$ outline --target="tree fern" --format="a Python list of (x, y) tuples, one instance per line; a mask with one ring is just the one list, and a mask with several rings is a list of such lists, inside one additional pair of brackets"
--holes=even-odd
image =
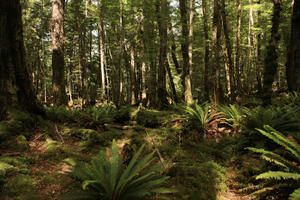
[(159, 175), (160, 166), (156, 165), (151, 167), (154, 152), (142, 157), (142, 153), (144, 148), (144, 144), (137, 152), (130, 161), (128, 166), (124, 170), (122, 155), (120, 155), (116, 142), (113, 140), (112, 149), (112, 154), (109, 160), (104, 151), (101, 151), (91, 162), (91, 164), (84, 164), (77, 166), (71, 174), (71, 176), (81, 182), (81, 188), (79, 192), (73, 192), (63, 196), (63, 198), (76, 199), (89, 199), (94, 200), (98, 199), (109, 200), (126, 200), (146, 198), (157, 193), (170, 193), (175, 191), (161, 186), (169, 177)]

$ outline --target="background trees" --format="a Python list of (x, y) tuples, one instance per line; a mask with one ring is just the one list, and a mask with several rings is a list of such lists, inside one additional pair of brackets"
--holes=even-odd
[[(51, 4), (49, 0), (31, 0), (23, 2), (24, 28), (24, 39), (27, 52), (26, 59), (34, 88), (34, 92), (41, 101), (58, 104), (66, 104), (83, 106), (100, 102), (107, 102), (112, 101), (118, 105), (143, 103), (144, 106), (156, 107), (182, 99), (189, 103), (196, 99), (201, 101), (211, 99), (214, 95), (219, 96), (222, 101), (236, 101), (236, 97), (261, 94), (262, 87), (271, 96), (272, 91), (291, 90), (297, 90), (299, 83), (297, 85), (297, 45), (298, 37), (297, 26), (298, 6), (295, 2), (293, 13), (291, 1), (274, 1), (276, 5), (280, 4), (281, 12), (272, 12), (273, 3), (267, 0), (253, 1), (239, 0), (235, 1), (217, 0), (165, 1), (147, 0), (139, 1), (135, 0), (127, 1), (79, 0), (55, 1)], [(275, 48), (278, 55), (277, 62), (272, 57), (269, 40), (275, 41), (282, 36)], [(276, 18), (278, 33), (274, 33), (275, 23), (272, 29), (272, 19)], [(276, 70), (268, 71), (270, 63), (280, 66)], [(293, 27), (290, 33), (287, 27)]]

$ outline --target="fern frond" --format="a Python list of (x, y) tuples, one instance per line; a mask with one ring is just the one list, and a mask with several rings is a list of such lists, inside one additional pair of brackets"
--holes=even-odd
[(290, 200), (299, 200), (300, 198), (300, 188), (299, 188), (295, 190), (294, 190), (292, 194), (290, 194), (289, 199)]
[(264, 173), (263, 173), (257, 176), (256, 179), (273, 179), (277, 180), (290, 179), (299, 180), (300, 178), (300, 174), (294, 173), (285, 172), (281, 171), (269, 171)]

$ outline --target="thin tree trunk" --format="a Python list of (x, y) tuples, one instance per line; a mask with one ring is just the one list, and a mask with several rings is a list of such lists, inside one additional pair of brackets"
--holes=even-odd
[[(142, 80), (141, 85), (142, 90), (141, 99), (143, 105), (146, 105), (146, 100), (147, 96), (146, 91), (146, 65), (145, 48), (145, 43), (144, 26), (144, 12), (143, 5), (140, 5), (140, 16), (139, 14), (140, 22), (140, 36), (141, 54), (141, 60), (142, 64), (141, 69), (141, 75)], [(140, 2), (143, 3), (143, 1)]]
[[(256, 67), (256, 74), (257, 88), (258, 94), (261, 94), (262, 92), (261, 69), (262, 66), (261, 61), (261, 32), (260, 28), (261, 20), (261, 10), (259, 9), (257, 13), (257, 25), (258, 31), (256, 32), (254, 32), (253, 39), (253, 45), (255, 49), (255, 53)], [(258, 2), (258, 4), (260, 4), (260, 0)]]
[(215, 109), (217, 104), (217, 103), (219, 99), (219, 91), (220, 87), (219, 83), (219, 79), (220, 59), (220, 53), (221, 45), (220, 47), (221, 29), (221, 24), (220, 11), (219, 0), (214, 0), (214, 9), (213, 18), (212, 37), (212, 62), (213, 60), (212, 69), (212, 77), (211, 75), (213, 82), (213, 91), (212, 104)]
[(119, 21), (120, 25), (119, 29), (120, 28), (119, 32), (120, 36), (119, 53), (119, 76), (118, 97), (118, 105), (122, 105), (123, 103), (123, 77), (122, 72), (123, 66), (124, 42), (124, 36), (123, 19), (123, 0), (121, 0), (119, 1), (120, 11), (120, 17)]
[(171, 42), (171, 53), (173, 62), (175, 66), (175, 68), (177, 72), (177, 74), (181, 74), (182, 70), (180, 68), (176, 54), (176, 47), (174, 35), (172, 25), (171, 23), (169, 26), (169, 35)]
[(98, 29), (99, 41), (99, 51), (100, 57), (99, 55), (100, 61), (100, 65), (101, 81), (102, 97), (106, 98), (105, 95), (106, 97), (105, 91), (106, 93), (105, 77), (104, 60), (104, 21), (104, 2), (103, 0), (99, 0), (99, 12), (100, 10), (99, 19)]
[(210, 58), (209, 51), (209, 38), (208, 27), (207, 4), (206, 6), (207, 1), (206, 0), (202, 0), (203, 16), (204, 33), (205, 39), (205, 51), (204, 64), (205, 62), (204, 71), (204, 95), (206, 100), (209, 100), (209, 89), (210, 85), (209, 78), (209, 56)]
[(240, 59), (241, 61), (241, 33), (242, 15), (242, 2), (241, 0), (237, 0), (238, 11), (237, 20), (237, 25), (236, 42), (236, 58), (235, 65), (236, 75), (235, 73), (236, 79), (236, 89), (241, 92), (242, 87), (241, 78), (242, 75), (241, 70)]

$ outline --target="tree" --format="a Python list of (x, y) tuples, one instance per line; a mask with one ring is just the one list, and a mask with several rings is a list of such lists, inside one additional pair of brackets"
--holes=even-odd
[(158, 75), (157, 87), (158, 101), (158, 108), (162, 109), (163, 108), (168, 104), (166, 97), (167, 97), (166, 86), (166, 69), (168, 64), (167, 55), (167, 26), (168, 4), (167, 0), (163, 0), (161, 1), (160, 2), (160, 6), (157, 1), (157, 5), (158, 24), (159, 28), (160, 46), (160, 54), (159, 58)]
[(291, 27), (290, 46), (289, 44), (287, 58), (286, 71), (288, 87), (289, 91), (296, 91), (300, 92), (300, 40), (300, 4), (299, 0), (295, 0), (294, 2), (292, 18)]
[(52, 12), (51, 27), (52, 49), (52, 68), (53, 74), (52, 78), (53, 96), (55, 105), (65, 105), (67, 104), (67, 100), (65, 88), (64, 69), (64, 24), (63, 26), (64, 20), (64, 0), (53, 0), (52, 3)]
[(35, 94), (33, 90), (32, 83), (28, 73), (26, 64), (25, 59), (25, 53), (23, 37), (23, 33), (22, 16), (20, 2), (19, 0), (12, 0), (8, 1), (0, 1), (0, 24), (1, 28), (0, 35), (0, 115), (0, 119), (4, 111), (5, 111), (4, 106), (18, 106), (22, 107), (31, 112), (36, 113), (41, 113), (41, 109), (38, 105), (37, 100)]
[[(179, 0), (181, 18), (182, 32), (182, 37), (181, 48), (183, 60), (183, 71), (182, 78), (184, 89), (184, 98), (186, 102), (190, 104), (193, 101), (191, 83), (191, 73), (192, 53), (192, 44), (190, 38), (192, 37), (193, 33), (193, 12), (191, 8), (190, 13), (190, 21), (189, 19), (190, 26), (190, 30), (188, 27), (187, 11), (186, 0)], [(190, 0), (190, 8), (194, 7), (193, 6), (193, 0)]]
[(214, 0), (213, 22), (212, 33), (212, 72), (211, 77), (213, 86), (212, 97), (212, 102), (214, 107), (215, 107), (220, 96), (219, 95), (219, 79), (218, 75), (220, 67), (220, 52), (221, 46), (220, 48), (221, 28), (220, 8), (219, 0)]
[(278, 66), (277, 60), (278, 56), (277, 50), (279, 39), (280, 41), (279, 28), (280, 21), (281, 1), (279, 0), (273, 0), (273, 9), (272, 20), (271, 37), (268, 44), (267, 49), (265, 60), (264, 71), (263, 78), (264, 76), (263, 89), (263, 94), (262, 98), (265, 106), (271, 103), (272, 90), (272, 86), (274, 81), (274, 77), (276, 73)]

